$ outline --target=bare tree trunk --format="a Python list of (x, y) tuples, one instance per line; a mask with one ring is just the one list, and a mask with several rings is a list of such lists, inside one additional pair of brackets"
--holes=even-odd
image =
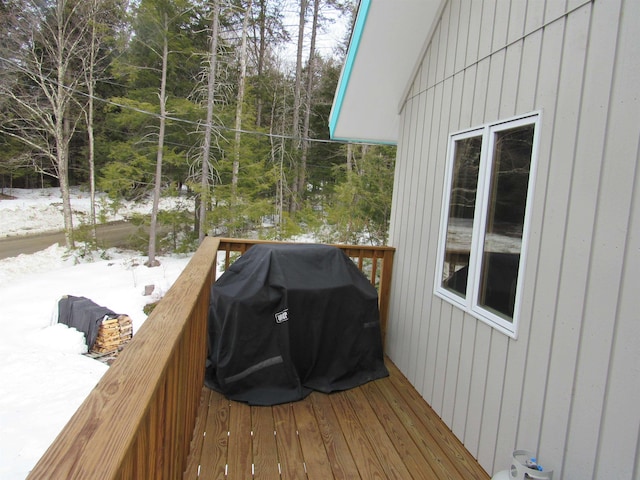
[[(302, 58), (304, 39), (304, 33), (307, 4), (307, 0), (300, 0), (300, 5), (298, 31), (298, 37), (296, 57), (296, 71), (294, 88), (293, 123), (294, 150), (297, 151), (300, 149), (300, 117), (302, 73)], [(297, 176), (294, 175), (293, 183), (292, 200), (290, 203), (290, 212), (293, 213), (298, 210), (299, 194)]]
[(369, 145), (363, 144), (361, 147), (360, 165), (359, 166), (357, 161), (355, 162), (356, 172), (361, 177), (364, 173), (365, 158), (369, 150)]
[(95, 241), (97, 237), (96, 228), (96, 219), (95, 198), (96, 194), (95, 187), (95, 150), (94, 127), (94, 105), (95, 83), (94, 76), (96, 65), (96, 22), (97, 2), (93, 0), (92, 18), (90, 18), (91, 26), (88, 64), (85, 68), (85, 73), (88, 77), (86, 81), (88, 94), (87, 117), (87, 127), (89, 154), (88, 160), (89, 164), (90, 204), (90, 212), (91, 238)]
[(242, 115), (246, 77), (247, 59), (247, 47), (248, 25), (251, 13), (252, 0), (249, 0), (245, 12), (243, 23), (240, 57), (240, 75), (238, 87), (238, 92), (236, 108), (235, 131), (235, 147), (232, 177), (232, 186), (234, 198), (237, 192), (240, 159), (240, 146), (242, 122)]
[[(64, 56), (64, 51), (61, 47), (57, 49), (57, 94), (55, 104), (55, 125), (56, 134), (55, 138), (58, 173), (63, 207), (65, 238), (67, 248), (74, 248), (72, 211), (70, 200), (69, 171), (69, 145), (70, 137), (68, 119), (70, 101), (69, 94), (66, 90), (68, 72), (67, 68), (68, 64)], [(65, 2), (59, 0), (56, 5), (58, 26), (57, 39), (57, 44), (62, 46), (65, 42), (64, 34), (65, 12)]]
[(219, 5), (218, 0), (211, 0), (211, 6), (213, 14), (211, 32), (211, 38), (209, 60), (208, 86), (207, 91), (207, 111), (202, 158), (201, 185), (198, 233), (199, 243), (203, 242), (206, 232), (206, 214), (210, 204), (211, 193), (209, 183), (209, 161), (213, 124), (213, 114), (215, 94), (215, 83), (218, 37), (219, 15)]
[(293, 135), (296, 141), (295, 148), (299, 148), (300, 130), (299, 120), (300, 116), (301, 97), (302, 85), (302, 59), (304, 40), (305, 21), (307, 5), (307, 0), (300, 0), (300, 6), (298, 30), (298, 37), (296, 55), (296, 72), (294, 88), (293, 123)]
[[(271, 111), (270, 126), (271, 160), (274, 165), (278, 162), (279, 169), (278, 170), (279, 174), (276, 189), (276, 199), (277, 235), (277, 239), (282, 239), (282, 228), (284, 221), (283, 217), (284, 209), (284, 186), (285, 182), (284, 173), (284, 154), (285, 150), (284, 139), (284, 126), (283, 133), (280, 137), (279, 143), (279, 147), (276, 147), (275, 142), (274, 128), (276, 125), (277, 89), (274, 89), (272, 105)], [(286, 102), (286, 96), (283, 95), (284, 102)], [(278, 158), (276, 155), (279, 153)]]
[(313, 0), (314, 4), (313, 12), (312, 29), (308, 64), (307, 69), (308, 76), (307, 77), (305, 111), (302, 139), (302, 150), (300, 164), (298, 172), (298, 190), (300, 197), (303, 194), (306, 182), (306, 169), (309, 146), (309, 133), (313, 87), (313, 83), (315, 72), (315, 48), (317, 31), (319, 7), (320, 0)]
[(58, 161), (58, 175), (63, 207), (64, 229), (65, 241), (67, 248), (75, 248), (73, 236), (73, 226), (70, 196), (69, 173), (68, 166), (68, 142), (62, 135), (60, 139), (56, 139)]
[[(266, 49), (266, 37), (267, 29), (266, 25), (267, 5), (267, 0), (259, 0), (260, 16), (258, 21), (259, 33), (259, 37), (257, 67), (257, 77), (259, 82), (263, 81), (262, 77), (264, 68)], [(262, 92), (260, 91), (258, 95), (256, 109), (256, 126), (259, 127), (262, 125), (262, 118), (263, 102)]]
[(353, 144), (351, 143), (347, 143), (347, 148), (346, 161), (347, 159), (346, 167), (348, 172), (351, 172), (353, 168), (353, 158), (354, 154), (353, 149)]
[(95, 243), (97, 237), (96, 230), (96, 181), (94, 116), (95, 108), (95, 95), (97, 80), (104, 77), (106, 66), (109, 62), (108, 57), (113, 53), (113, 49), (105, 46), (105, 40), (115, 33), (119, 20), (120, 8), (125, 8), (121, 3), (110, 0), (91, 0), (84, 2), (79, 2), (84, 4), (85, 20), (87, 27), (84, 43), (86, 44), (86, 54), (80, 57), (88, 98), (83, 110), (87, 127), (90, 204), (90, 216), (89, 221), (91, 237)]
[[(90, 194), (90, 214), (91, 238), (95, 241), (97, 237), (96, 230), (96, 196), (95, 173), (95, 145), (93, 119), (93, 110), (94, 106), (91, 98), (88, 108), (88, 118), (87, 125), (89, 149), (89, 172)], [(89, 95), (93, 96), (93, 87), (90, 87), (89, 91)]]
[(157, 220), (160, 196), (161, 194), (162, 170), (163, 152), (165, 129), (166, 119), (166, 84), (168, 57), (168, 20), (166, 12), (164, 18), (164, 32), (163, 45), (162, 64), (161, 85), (159, 97), (160, 103), (160, 124), (156, 165), (154, 191), (149, 236), (149, 248), (147, 266), (151, 267), (158, 266), (159, 262), (156, 259), (156, 246)]

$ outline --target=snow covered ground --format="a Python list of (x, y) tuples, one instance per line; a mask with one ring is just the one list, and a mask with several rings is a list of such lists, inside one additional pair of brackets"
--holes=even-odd
[[(62, 214), (62, 203), (58, 187), (31, 190), (15, 189), (4, 189), (3, 194), (14, 198), (8, 199), (0, 196), (0, 237), (56, 231), (64, 229), (64, 222)], [(134, 213), (151, 214), (151, 209), (150, 201), (146, 203), (122, 201), (115, 210), (105, 194), (99, 193), (96, 199), (96, 215), (101, 222), (122, 220)], [(71, 188), (71, 201), (74, 214), (74, 226), (84, 223), (88, 223), (90, 208), (90, 197), (89, 193), (78, 188)], [(177, 203), (192, 201), (181, 197), (169, 197), (161, 199), (159, 209), (173, 209)]]
[[(133, 319), (134, 331), (147, 319), (142, 310), (144, 305), (161, 297), (175, 280), (188, 262), (189, 257), (159, 258), (162, 266), (155, 268), (143, 267), (145, 258), (136, 253), (108, 250), (106, 260), (96, 255), (96, 259), (79, 259), (67, 255), (64, 248), (54, 244), (41, 252), (0, 260), (0, 480), (23, 480), (107, 369), (102, 363), (82, 355), (86, 350), (83, 334), (60, 324), (50, 324), (61, 295), (85, 296), (117, 313), (127, 314)], [(0, 237), (62, 229), (63, 223), (58, 189), (30, 190), (4, 190), (15, 199), (0, 199)], [(88, 194), (74, 189), (72, 205), (77, 218), (89, 210)], [(151, 211), (148, 206), (127, 204), (116, 214), (106, 214), (108, 220), (116, 220), (133, 211)], [(145, 285), (156, 285), (153, 296), (143, 296)]]

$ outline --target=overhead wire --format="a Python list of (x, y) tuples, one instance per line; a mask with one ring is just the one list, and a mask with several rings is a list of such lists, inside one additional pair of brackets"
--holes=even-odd
[[(277, 134), (244, 129), (237, 129), (217, 124), (210, 125), (213, 129), (226, 131), (234, 133), (238, 132), (243, 134), (247, 134), (261, 136), (269, 138), (273, 138), (306, 141), (318, 143), (337, 144), (346, 144), (350, 141), (343, 140), (323, 139), (307, 137), (298, 137), (293, 135), (283, 134)], [(108, 99), (92, 96), (93, 99), (110, 105), (131, 110), (143, 114), (159, 119), (161, 116), (160, 114), (129, 105), (119, 103)], [(164, 115), (166, 120), (172, 121), (195, 126), (201, 128), (207, 126), (206, 122), (195, 121), (169, 115)], [(90, 95), (84, 92), (75, 92), (86, 97), (90, 97)]]
[[(214, 130), (260, 136), (268, 138), (272, 138), (289, 140), (306, 141), (314, 143), (337, 144), (343, 144), (354, 143), (362, 145), (375, 145), (374, 143), (370, 143), (358, 141), (357, 142), (345, 140), (324, 139), (308, 137), (302, 137), (289, 134), (279, 134), (256, 131), (257, 130), (238, 129), (216, 124), (211, 125)], [(63, 85), (63, 87), (75, 94), (98, 101), (103, 103), (132, 111), (158, 119), (162, 118), (160, 114), (139, 108), (134, 106), (121, 103), (84, 92), (68, 86)], [(164, 115), (165, 120), (196, 126), (200, 128), (208, 126), (205, 122), (191, 120), (169, 115)], [(0, 56), (0, 61), (8, 62), (15, 65), (15, 61)], [(57, 81), (53, 79), (48, 79), (52, 84), (57, 85)]]

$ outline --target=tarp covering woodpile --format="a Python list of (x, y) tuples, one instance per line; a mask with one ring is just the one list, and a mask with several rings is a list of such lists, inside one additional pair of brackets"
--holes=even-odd
[(89, 352), (102, 354), (117, 351), (132, 338), (132, 321), (127, 315), (120, 315), (105, 307), (99, 305), (85, 297), (67, 295), (59, 299), (57, 321), (84, 333), (86, 342)]
[(272, 405), (303, 399), (313, 390), (327, 393), (348, 389), (388, 375), (384, 364), (377, 295), (377, 291), (349, 258), (338, 248), (322, 245), (305, 245), (259, 244), (252, 247), (225, 272), (212, 287), (209, 314), (209, 349), (206, 377), (206, 385), (231, 399), (255, 405)]
[(86, 342), (90, 351), (93, 347), (99, 332), (99, 328), (105, 318), (111, 318), (117, 316), (115, 312), (105, 307), (98, 305), (88, 298), (66, 295), (59, 300), (58, 305), (58, 322), (66, 325), (84, 333)]

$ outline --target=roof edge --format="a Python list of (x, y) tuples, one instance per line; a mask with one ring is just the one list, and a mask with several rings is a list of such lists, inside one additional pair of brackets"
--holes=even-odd
[(338, 82), (334, 103), (330, 113), (329, 124), (330, 138), (334, 139), (334, 133), (340, 114), (342, 108), (345, 95), (362, 36), (371, 4), (371, 0), (361, 0), (358, 11), (352, 35), (352, 39), (350, 43), (345, 64)]
[(331, 136), (331, 139), (339, 142), (354, 143), (370, 145), (395, 146), (398, 144), (397, 140), (381, 140), (364, 138), (346, 137), (335, 137)]
[(397, 109), (398, 113), (401, 112), (408, 99), (413, 83), (414, 83), (427, 50), (432, 41), (437, 26), (441, 19), (444, 10), (449, 0), (441, 0), (422, 47), (420, 53), (416, 59), (415, 63), (402, 94)]

